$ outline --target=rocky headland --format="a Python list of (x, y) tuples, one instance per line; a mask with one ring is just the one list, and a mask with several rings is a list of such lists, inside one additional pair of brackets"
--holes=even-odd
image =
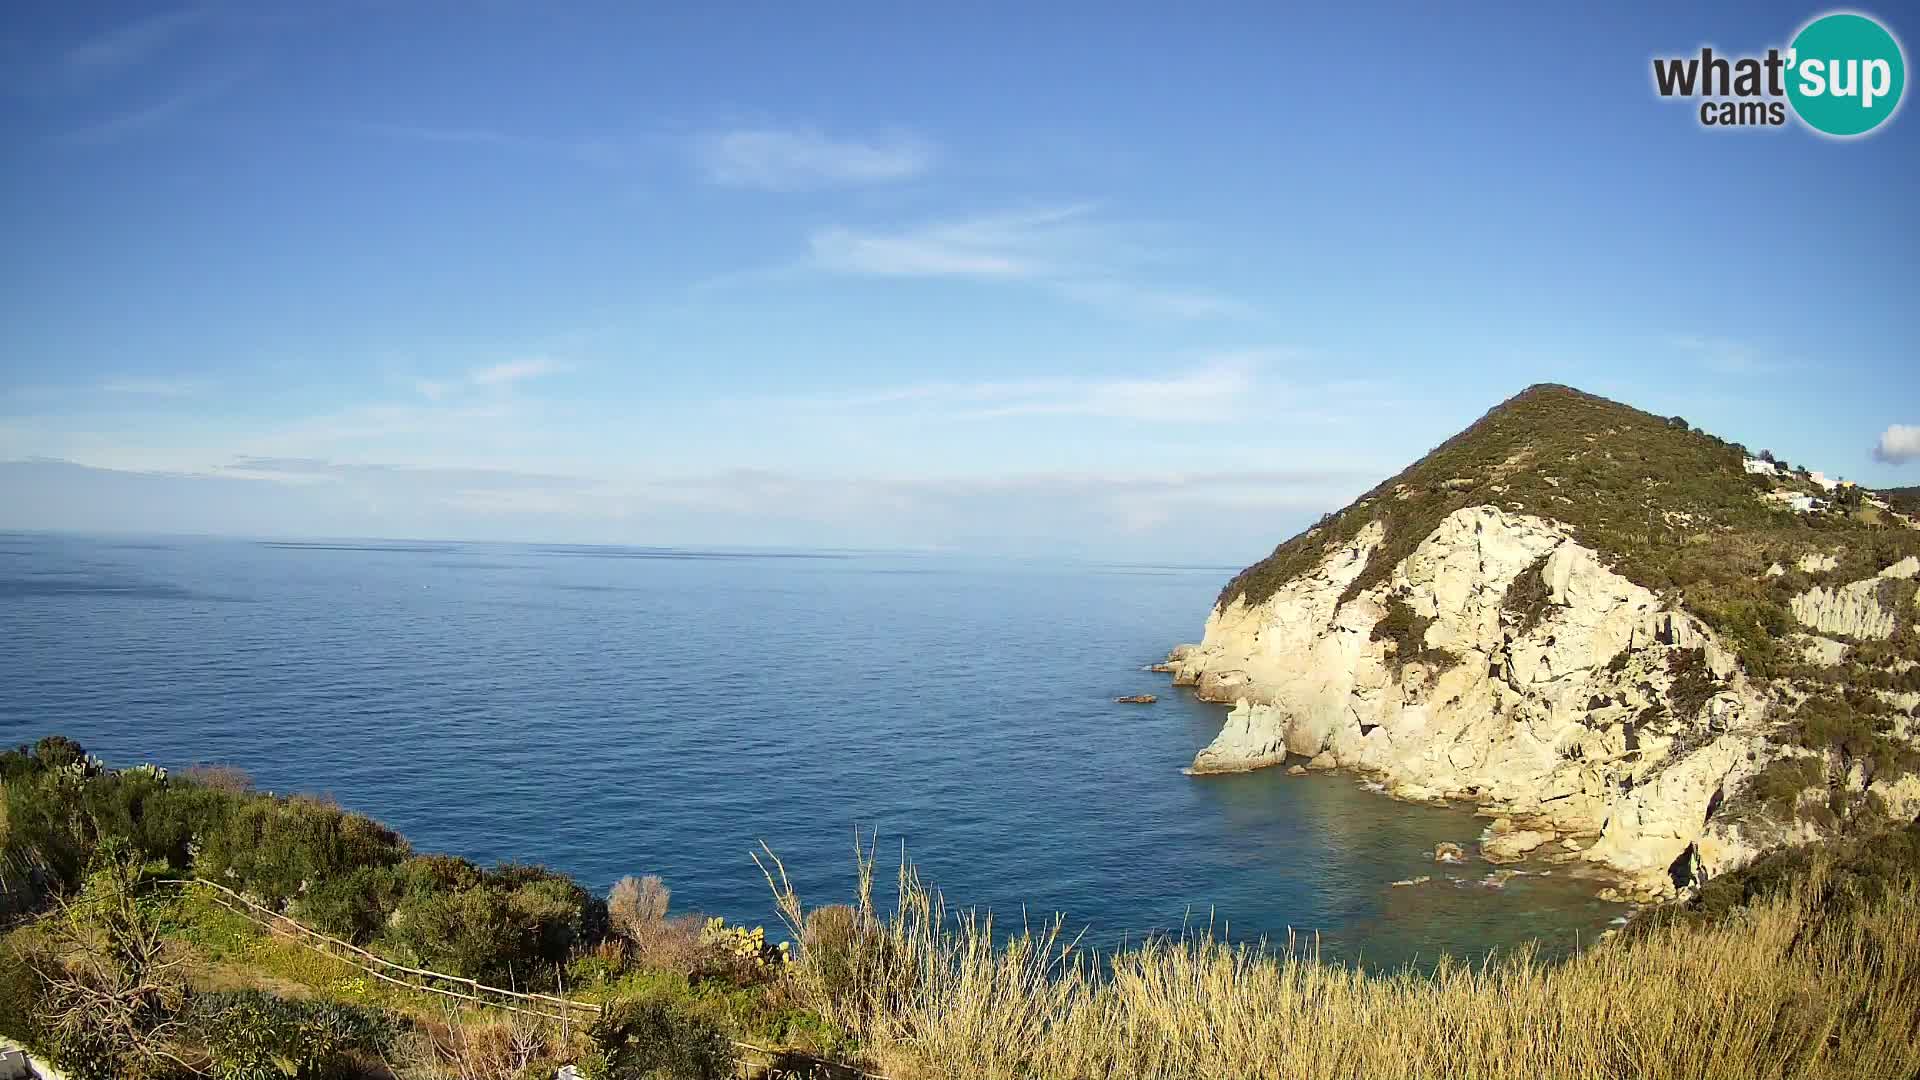
[[(1536, 387), (1511, 400), (1414, 466), (1287, 543), (1230, 583), (1208, 617), (1201, 642), (1175, 648), (1162, 669), (1204, 699), (1233, 705), (1219, 735), (1194, 758), (1191, 773), (1235, 772), (1288, 763), (1356, 772), (1405, 800), (1470, 800), (1496, 820), (1481, 839), (1479, 856), (1497, 864), (1532, 858), (1585, 865), (1621, 879), (1621, 895), (1649, 898), (1689, 889), (1770, 849), (1920, 812), (1914, 589), (1920, 530), (1878, 500), (1800, 470), (1755, 470), (1745, 449), (1665, 419), (1562, 387)], [(1776, 494), (1805, 488), (1827, 494), (1804, 511)]]

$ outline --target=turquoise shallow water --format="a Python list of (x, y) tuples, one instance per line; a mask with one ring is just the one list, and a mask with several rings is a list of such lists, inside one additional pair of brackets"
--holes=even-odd
[[(326, 793), (403, 831), (419, 849), (548, 863), (603, 888), (624, 873), (662, 873), (680, 909), (771, 921), (765, 887), (747, 854), (763, 838), (781, 854), (810, 903), (848, 897), (855, 827), (878, 830), (883, 854), (905, 843), (924, 874), (956, 903), (994, 908), (1004, 919), (1060, 912), (1094, 944), (1207, 921), (1241, 939), (1319, 934), (1324, 953), (1383, 965), (1450, 952), (1475, 957), (1537, 937), (1555, 952), (1593, 938), (1619, 910), (1560, 873), (1485, 887), (1483, 865), (1439, 869), (1427, 855), (1439, 839), (1470, 844), (1483, 823), (1463, 810), (1403, 805), (1338, 775), (1189, 777), (1179, 771), (1217, 730), (1222, 714), (1142, 669), (1196, 634), (1215, 592), (1235, 568), (1124, 566), (847, 552), (732, 552), (528, 545), (320, 541), (302, 543), (0, 534), (0, 742), (64, 731), (112, 763), (238, 764), (267, 789)], [(1115, 695), (1158, 693), (1155, 705), (1114, 705)], [(1436, 879), (1410, 888), (1389, 883), (1422, 874)]]

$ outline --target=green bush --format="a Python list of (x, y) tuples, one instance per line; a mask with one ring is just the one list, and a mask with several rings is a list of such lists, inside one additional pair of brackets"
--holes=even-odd
[(313, 883), (291, 908), (297, 918), (327, 932), (363, 947), (385, 928), (389, 916), (397, 904), (400, 885), (395, 869), (384, 866), (360, 866), (341, 875)]
[[(1799, 883), (1814, 889), (1808, 903), (1823, 918), (1836, 918), (1851, 914), (1920, 879), (1920, 820), (1903, 827), (1821, 846), (1778, 849), (1742, 868), (1713, 878), (1693, 897), (1646, 910), (1628, 930), (1639, 933), (1666, 921), (1697, 924), (1719, 923), (1759, 900), (1782, 894)], [(1813, 874), (1817, 864), (1822, 873)]]
[(196, 866), (201, 876), (224, 882), (278, 906), (298, 896), (306, 883), (327, 880), (363, 866), (392, 866), (408, 856), (407, 845), (397, 834), (370, 819), (311, 798), (260, 798), (237, 799), (219, 827), (203, 838)]
[(732, 1043), (718, 1027), (666, 1001), (622, 999), (607, 1003), (588, 1033), (597, 1051), (585, 1070), (593, 1080), (721, 1080), (735, 1075), (736, 1055)]
[(1516, 576), (1503, 598), (1502, 609), (1513, 617), (1515, 637), (1524, 636), (1540, 624), (1549, 612), (1551, 592), (1543, 573), (1548, 556), (1541, 556)]
[(1459, 662), (1457, 655), (1443, 648), (1429, 646), (1424, 638), (1434, 619), (1416, 614), (1401, 596), (1388, 597), (1385, 613), (1369, 634), (1372, 641), (1391, 641), (1395, 647), (1393, 663), (1396, 670), (1411, 662), (1420, 661), (1442, 670)]
[(203, 995), (195, 1000), (189, 1024), (204, 1046), (210, 1061), (210, 1073), (221, 1080), (329, 1080), (356, 1075), (361, 1071), (355, 1055), (377, 1056), (393, 1046), (398, 1024), (387, 1014), (332, 1002), (283, 999), (260, 991), (247, 990)]
[(1696, 718), (1709, 700), (1723, 689), (1723, 685), (1713, 673), (1707, 661), (1704, 649), (1676, 649), (1667, 653), (1667, 662), (1672, 681), (1668, 696), (1676, 715), (1685, 720)]
[(23, 951), (16, 938), (0, 938), (0, 1033), (32, 1046), (41, 1046), (45, 1033), (38, 1022), (41, 1011), (41, 1000), (45, 992), (45, 983), (33, 964), (33, 958)]
[(1755, 796), (1773, 817), (1784, 821), (1794, 818), (1800, 795), (1807, 789), (1816, 785), (1824, 785), (1826, 778), (1825, 766), (1817, 759), (1806, 757), (1781, 757), (1771, 762), (1754, 777), (1752, 784)]
[(802, 959), (819, 989), (829, 1000), (837, 1003), (851, 1001), (860, 991), (860, 975), (865, 965), (862, 950), (868, 947), (868, 937), (859, 927), (855, 909), (847, 905), (829, 905), (818, 908), (807, 914), (802, 936)]

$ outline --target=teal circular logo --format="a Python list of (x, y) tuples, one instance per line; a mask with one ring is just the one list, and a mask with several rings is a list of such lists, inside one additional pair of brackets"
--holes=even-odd
[(1790, 44), (1787, 95), (1797, 115), (1809, 126), (1830, 136), (1848, 137), (1864, 134), (1883, 123), (1897, 109), (1904, 87), (1904, 57), (1898, 41), (1875, 20), (1859, 14), (1837, 13), (1819, 17), (1805, 26)]

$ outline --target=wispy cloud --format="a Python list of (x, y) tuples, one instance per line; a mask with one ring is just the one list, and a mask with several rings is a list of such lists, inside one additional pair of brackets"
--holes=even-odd
[(1877, 461), (1892, 464), (1905, 464), (1920, 459), (1920, 426), (1895, 424), (1890, 426), (1881, 434), (1873, 455)]
[(213, 471), (223, 474), (295, 481), (316, 480), (330, 482), (496, 489), (549, 488), (573, 489), (585, 483), (580, 477), (499, 468), (340, 462), (324, 458), (252, 456), (243, 454)]
[(195, 380), (181, 378), (151, 377), (107, 377), (97, 383), (98, 390), (112, 394), (175, 398), (191, 396), (203, 390), (203, 384)]
[(871, 139), (835, 138), (813, 130), (750, 129), (711, 133), (694, 139), (694, 161), (707, 181), (721, 186), (776, 191), (793, 191), (900, 181), (925, 173), (934, 160), (934, 148), (922, 139), (899, 133)]
[(1252, 313), (1251, 307), (1240, 300), (1196, 289), (1164, 288), (1118, 280), (1067, 280), (1053, 284), (1061, 294), (1078, 301), (1120, 312), (1151, 315), (1184, 320), (1246, 316)]
[(136, 65), (164, 49), (191, 27), (207, 18), (209, 9), (194, 7), (150, 15), (110, 28), (70, 48), (61, 59), (63, 68), (69, 78), (76, 81), (87, 81), (108, 76)]
[(1094, 208), (1086, 203), (1002, 213), (893, 229), (863, 229), (835, 226), (816, 230), (808, 239), (812, 260), (818, 268), (839, 273), (890, 276), (1029, 277), (1066, 273), (1074, 249), (1086, 247), (1087, 234), (1075, 226), (1086, 221)]
[(472, 371), (468, 376), (474, 384), (484, 386), (512, 385), (527, 380), (547, 376), (564, 370), (564, 365), (548, 357), (536, 357), (499, 363)]
[(75, 147), (93, 147), (114, 144), (160, 127), (222, 95), (240, 80), (239, 72), (227, 72), (191, 83), (144, 104), (127, 109), (100, 121), (63, 132), (53, 137), (53, 143)]
[[(1259, 349), (1207, 356), (1186, 369), (1141, 375), (1068, 376), (968, 382), (940, 381), (840, 394), (823, 394), (787, 399), (788, 407), (804, 410), (912, 410), (921, 414), (960, 420), (1039, 416), (1069, 416), (1171, 422), (1216, 422), (1246, 413), (1256, 399), (1269, 408), (1294, 404), (1307, 395), (1271, 378), (1274, 363), (1299, 355), (1292, 349)], [(1340, 397), (1335, 392), (1315, 396)]]
[(1767, 356), (1758, 348), (1743, 342), (1704, 335), (1686, 334), (1668, 338), (1669, 346), (1716, 373), (1730, 375), (1747, 375), (1771, 373), (1784, 370), (1787, 366)]
[(537, 356), (502, 362), (472, 369), (458, 376), (445, 378), (419, 377), (411, 380), (412, 388), (423, 397), (436, 402), (457, 395), (460, 391), (481, 388), (507, 389), (518, 384), (569, 370), (569, 366), (551, 357)]
[(1144, 282), (1125, 276), (1143, 256), (1125, 237), (1125, 228), (1100, 219), (1094, 204), (1080, 203), (1017, 210), (890, 228), (831, 226), (816, 229), (808, 236), (808, 265), (819, 271), (862, 276), (917, 278), (963, 278), (1025, 282), (1071, 300), (1134, 316), (1181, 319), (1198, 319), (1246, 315), (1250, 310), (1243, 302), (1200, 289)]

